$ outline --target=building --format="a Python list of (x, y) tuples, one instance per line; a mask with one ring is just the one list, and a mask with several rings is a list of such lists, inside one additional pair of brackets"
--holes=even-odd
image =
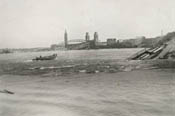
[(69, 50), (73, 50), (88, 49), (99, 49), (108, 48), (112, 48), (116, 47), (117, 43), (116, 38), (111, 38), (107, 39), (107, 42), (99, 42), (99, 37), (97, 32), (94, 32), (93, 38), (94, 39), (90, 40), (90, 36), (88, 32), (85, 33), (85, 39), (78, 39), (82, 41), (75, 41), (77, 40), (73, 41), (73, 40), (68, 41), (68, 34), (65, 30), (64, 39), (65, 43), (63, 44), (65, 44), (65, 48)]
[(69, 50), (76, 50), (85, 49), (89, 49), (90, 47), (90, 43), (91, 43), (89, 34), (90, 33), (86, 32), (85, 37), (85, 39), (81, 40), (83, 39), (71, 40), (68, 42), (68, 35), (66, 31), (65, 30), (64, 39), (65, 48)]
[(155, 38), (148, 38), (144, 39), (144, 40), (141, 45), (140, 47), (155, 47), (158, 43), (158, 42), (162, 40), (163, 37), (157, 37)]
[(94, 34), (94, 43), (96, 46), (99, 41), (98, 33), (96, 31)]
[(111, 46), (116, 44), (116, 38), (108, 38), (107, 41), (107, 46)]
[(89, 33), (87, 32), (86, 31), (85, 40), (87, 43), (90, 39)]
[(50, 47), (51, 50), (61, 50), (65, 49), (64, 45), (60, 44), (52, 44)]
[(137, 37), (132, 39), (123, 40), (123, 43), (127, 43), (131, 44), (132, 47), (138, 47), (144, 42), (146, 38), (143, 36), (139, 36), (141, 37)]

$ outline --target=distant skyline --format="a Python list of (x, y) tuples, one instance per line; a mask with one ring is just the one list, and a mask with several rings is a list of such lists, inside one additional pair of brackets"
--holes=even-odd
[(100, 41), (104, 41), (108, 38), (125, 39), (133, 38), (137, 36), (155, 37), (161, 35), (161, 29), (165, 34), (169, 32), (175, 31), (175, 0), (0, 0), (0, 48), (23, 48), (44, 47), (48, 47), (52, 44), (57, 44), (64, 41), (64, 33), (66, 29), (68, 34), (68, 39), (85, 39), (85, 33), (88, 32), (92, 40), (94, 32), (98, 32)]

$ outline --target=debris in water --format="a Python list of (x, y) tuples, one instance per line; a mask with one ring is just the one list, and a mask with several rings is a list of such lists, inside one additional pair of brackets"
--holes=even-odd
[(27, 60), (23, 62), (29, 63), (27, 62), (32, 62), (32, 60)]
[(132, 71), (133, 69), (133, 67), (132, 66), (128, 66), (124, 68), (123, 71), (128, 72), (128, 71)]
[(4, 89), (3, 91), (0, 91), (0, 93), (13, 94), (15, 93), (8, 90)]
[(94, 70), (87, 70), (86, 73), (96, 73), (96, 71)]
[(40, 67), (41, 70), (44, 70), (46, 68), (44, 67)]
[(79, 70), (80, 73), (85, 73), (87, 71), (85, 70)]
[(52, 66), (48, 67), (37, 67), (29, 68), (30, 70), (41, 69), (39, 70), (50, 69), (55, 69), (68, 68), (72, 68), (76, 66), (74, 65), (66, 65), (68, 66), (56, 67)]
[(99, 70), (96, 70), (95, 73), (99, 73)]
[(109, 73), (116, 73), (118, 71), (114, 68), (110, 68), (109, 71)]

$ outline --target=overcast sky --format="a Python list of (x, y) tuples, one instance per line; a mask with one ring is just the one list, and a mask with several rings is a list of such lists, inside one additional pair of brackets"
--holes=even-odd
[(58, 43), (63, 41), (63, 35), (66, 28), (70, 39), (84, 39), (85, 32), (90, 32), (91, 39), (96, 30), (99, 34), (100, 41), (104, 41), (108, 38), (113, 38), (122, 39), (133, 38), (137, 36), (141, 36), (152, 37), (160, 35), (161, 29), (163, 29), (165, 33), (175, 30), (175, 0), (0, 0), (0, 48), (4, 48), (11, 47), (9, 48), (32, 47), (44, 47), (50, 46), (50, 44)]

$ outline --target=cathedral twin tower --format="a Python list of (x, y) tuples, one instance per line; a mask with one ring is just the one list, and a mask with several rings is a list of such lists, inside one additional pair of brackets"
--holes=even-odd
[[(90, 40), (90, 36), (88, 32), (86, 32), (85, 36), (85, 40), (86, 42), (93, 41), (95, 42), (93, 43), (97, 43), (98, 41), (98, 33), (96, 31), (94, 34), (94, 39), (92, 40)], [(64, 36), (65, 47), (67, 48), (68, 44), (68, 35), (67, 31), (65, 31)]]
[(67, 48), (68, 44), (68, 36), (67, 31), (65, 31), (64, 36), (64, 40), (65, 48)]

